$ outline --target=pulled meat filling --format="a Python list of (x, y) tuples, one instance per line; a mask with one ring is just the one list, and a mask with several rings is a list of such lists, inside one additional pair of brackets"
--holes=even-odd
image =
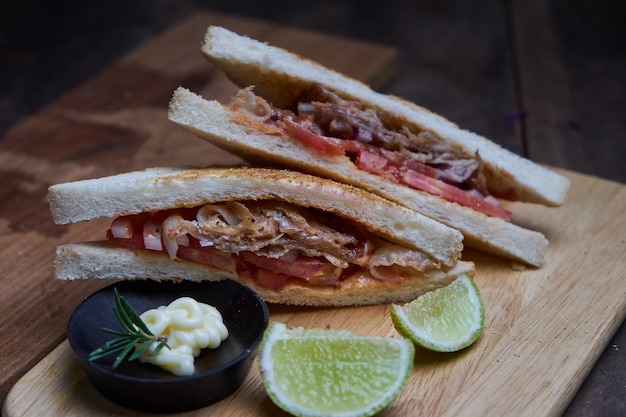
[(256, 280), (263, 286), (279, 289), (290, 279), (304, 280), (313, 285), (339, 285), (342, 279), (354, 275), (357, 269), (362, 270), (361, 276), (386, 281), (397, 281), (438, 266), (430, 257), (418, 251), (408, 249), (376, 237), (359, 227), (328, 213), (284, 203), (261, 201), (208, 204), (194, 209), (181, 209), (120, 217), (114, 221), (107, 235), (109, 239), (125, 246), (167, 252), (172, 259), (181, 258), (206, 264), (240, 274)]
[(348, 156), (358, 168), (419, 190), (424, 191), (493, 216), (509, 220), (512, 214), (501, 208), (498, 200), (490, 196), (483, 170), (483, 163), (478, 152), (469, 156), (460, 146), (442, 141), (433, 133), (427, 130), (414, 132), (404, 125), (389, 126), (382, 121), (389, 118), (383, 113), (363, 106), (358, 102), (346, 100), (317, 84), (313, 84), (309, 90), (304, 92), (293, 109), (278, 109), (262, 98), (254, 94), (251, 87), (241, 90), (229, 104), (230, 108), (254, 119), (282, 129), (292, 138), (324, 154)]

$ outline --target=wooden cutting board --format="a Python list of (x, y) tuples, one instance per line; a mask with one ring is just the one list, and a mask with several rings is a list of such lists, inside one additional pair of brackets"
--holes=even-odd
[[(485, 302), (486, 318), (484, 333), (477, 343), (461, 353), (441, 354), (418, 350), (413, 374), (405, 390), (380, 416), (430, 415), (445, 416), (557, 416), (562, 412), (626, 313), (626, 289), (622, 267), (626, 264), (626, 186), (562, 170), (573, 182), (566, 205), (555, 209), (515, 203), (508, 206), (515, 214), (513, 221), (546, 234), (551, 243), (542, 269), (517, 269), (505, 260), (466, 250), (463, 258), (477, 262), (476, 282)], [(7, 148), (0, 153), (1, 163), (40, 162), (35, 180), (52, 183), (157, 165), (231, 163), (239, 160), (166, 123), (167, 94), (180, 84), (211, 98), (226, 99), (236, 89), (199, 56), (199, 42), (208, 23), (216, 23), (314, 57), (356, 77), (376, 83), (392, 75), (395, 53), (386, 48), (312, 34), (222, 15), (200, 15), (160, 37), (68, 95), (37, 116), (37, 122), (47, 121), (52, 145), (34, 154), (27, 145), (17, 145), (17, 137), (24, 141), (37, 128), (26, 123), (10, 134)], [(30, 416), (38, 414), (72, 416), (139, 416), (143, 414), (121, 408), (100, 397), (87, 381), (65, 340), (21, 377), (9, 392), (3, 407), (4, 417)], [(271, 319), (293, 326), (342, 328), (366, 335), (398, 337), (389, 317), (390, 305), (335, 309), (301, 308), (271, 305)], [(180, 416), (269, 416), (284, 415), (266, 396), (255, 365), (244, 384), (236, 393), (217, 404)], [(44, 255), (31, 266), (42, 281), (52, 279), (50, 262), (56, 243), (99, 238), (105, 225), (98, 221), (66, 227), (28, 244)], [(0, 251), (3, 262), (8, 262), (12, 252)], [(68, 281), (67, 288), (82, 284)], [(73, 305), (80, 301), (74, 293)], [(47, 209), (43, 200), (39, 209)]]

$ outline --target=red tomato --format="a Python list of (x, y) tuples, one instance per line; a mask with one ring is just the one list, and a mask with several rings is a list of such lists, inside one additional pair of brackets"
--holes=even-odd
[(277, 273), (263, 268), (259, 268), (255, 271), (251, 271), (251, 279), (256, 280), (260, 286), (270, 289), (275, 290), (280, 290), (286, 283), (290, 277), (286, 275)]
[(508, 221), (512, 217), (512, 213), (466, 191), (444, 182), (435, 178), (437, 174), (436, 169), (421, 163), (390, 152), (378, 152), (374, 149), (362, 149), (358, 154), (356, 161), (358, 168), (378, 175), (390, 174), (397, 181), (417, 190), (425, 192), (473, 209), (489, 216), (501, 218)]
[(324, 276), (335, 268), (325, 259), (321, 257), (312, 257), (300, 256), (294, 261), (287, 261), (277, 258), (271, 258), (264, 256), (257, 255), (251, 252), (241, 252), (240, 257), (245, 261), (267, 270), (286, 275), (306, 279)]
[(512, 213), (493, 204), (481, 198), (474, 196), (467, 192), (441, 181), (412, 170), (408, 169), (401, 172), (398, 176), (399, 180), (409, 186), (418, 190), (424, 191), (437, 196), (483, 213), (489, 216), (502, 218), (507, 221), (512, 217)]
[(177, 256), (183, 259), (211, 266), (220, 269), (228, 271), (235, 271), (236, 263), (231, 254), (220, 251), (212, 247), (196, 247), (191, 245), (189, 246), (179, 246)]
[(333, 142), (333, 139), (321, 136), (305, 128), (289, 119), (283, 119), (285, 129), (290, 136), (294, 139), (325, 154), (333, 156), (344, 155), (344, 150), (339, 145)]
[(382, 156), (375, 153), (364, 150), (359, 152), (356, 160), (356, 164), (358, 168), (369, 172), (379, 174), (383, 174), (389, 170), (388, 160)]

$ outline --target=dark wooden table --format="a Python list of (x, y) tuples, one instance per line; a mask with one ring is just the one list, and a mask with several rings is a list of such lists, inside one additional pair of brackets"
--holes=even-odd
[[(620, 182), (626, 184), (626, 142), (623, 138), (626, 126), (626, 7), (620, 2), (606, 0), (594, 1), (468, 1), (442, 0), (435, 2), (389, 0), (384, 2), (356, 1), (348, 3), (314, 2), (302, 3), (286, 2), (160, 0), (57, 2), (28, 0), (1, 4), (0, 16), (0, 133), (6, 130), (129, 52), (199, 9), (209, 8), (393, 46), (401, 54), (397, 75), (384, 90), (416, 102), (535, 161)], [(626, 329), (622, 324), (566, 411), (565, 416), (626, 416)]]

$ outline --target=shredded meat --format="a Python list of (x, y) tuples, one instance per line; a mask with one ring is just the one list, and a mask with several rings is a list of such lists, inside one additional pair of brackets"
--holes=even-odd
[(163, 223), (163, 235), (165, 240), (176, 241), (183, 234), (189, 234), (200, 241), (203, 246), (212, 246), (223, 252), (236, 253), (249, 251), (272, 258), (279, 258), (294, 250), (309, 257), (324, 256), (331, 264), (345, 268), (351, 263), (363, 265), (367, 258), (369, 249), (366, 241), (358, 237), (359, 231), (340, 232), (315, 219), (321, 215), (312, 216), (302, 208), (289, 205), (264, 202), (227, 202), (229, 203), (206, 205), (199, 209), (195, 220), (186, 220), (176, 214), (171, 216)]
[[(268, 102), (254, 94), (251, 87), (240, 90), (230, 103), (230, 107), (249, 116), (274, 126), (283, 127), (282, 120), (286, 118), (314, 133), (324, 137), (355, 141), (366, 145), (375, 147), (391, 158), (403, 158), (416, 161), (427, 166), (436, 172), (435, 178), (464, 190), (473, 190), (482, 196), (488, 196), (482, 160), (478, 154), (469, 155), (457, 145), (444, 142), (431, 132), (426, 130), (415, 132), (403, 125), (397, 126), (387, 126), (382, 119), (390, 119), (385, 114), (374, 109), (363, 107), (360, 103), (345, 99), (315, 83), (300, 96), (294, 109), (277, 109)], [(355, 161), (358, 153), (346, 149), (346, 154)]]
[[(457, 159), (465, 157), (462, 149), (455, 149), (452, 145), (441, 143), (432, 132), (424, 131), (414, 133), (405, 126), (386, 126), (378, 112), (370, 108), (365, 108), (358, 102), (343, 99), (336, 94), (327, 90), (315, 82), (309, 90), (305, 91), (298, 100), (302, 102), (307, 102), (311, 104), (314, 110), (313, 116), (316, 124), (320, 126), (321, 130), (329, 136), (345, 139), (354, 139), (380, 147), (390, 151), (413, 152), (429, 155), (433, 158), (439, 158), (447, 156)], [(334, 129), (335, 125), (343, 126), (347, 125), (352, 127), (351, 131), (352, 135), (345, 134), (348, 129), (344, 128), (343, 136), (336, 135)]]
[(328, 213), (282, 203), (262, 201), (248, 201), (206, 205), (198, 209), (195, 219), (187, 219), (177, 213), (169, 214), (162, 224), (162, 236), (167, 251), (172, 258), (176, 258), (179, 246), (187, 246), (189, 237), (197, 239), (201, 247), (211, 247), (221, 252), (237, 254), (248, 253), (287, 262), (302, 261), (302, 255), (307, 259), (324, 258), (333, 266), (325, 269), (329, 272), (323, 277), (309, 277), (310, 282), (327, 285), (330, 277), (336, 282), (343, 270), (356, 266), (367, 268), (373, 277), (384, 280), (392, 280), (392, 272), (396, 275), (393, 280), (403, 279), (410, 275), (393, 269), (394, 265), (402, 268), (409, 267), (412, 273), (436, 266), (432, 259), (420, 252), (404, 248), (371, 236), (359, 227), (347, 223)]
[(478, 154), (468, 155), (457, 146), (441, 141), (431, 131), (414, 132), (404, 125), (398, 128), (386, 127), (376, 109), (364, 108), (358, 102), (346, 100), (314, 83), (311, 88), (301, 96), (299, 101), (309, 103), (308, 108), (299, 104), (298, 109), (312, 109), (312, 112), (299, 113), (299, 118), (312, 119), (320, 134), (341, 139), (350, 139), (375, 146), (386, 151), (396, 152), (411, 159), (430, 166), (437, 170), (437, 178), (448, 183), (465, 188), (474, 188), (483, 195), (488, 195), (482, 167), (482, 162)]
[(415, 270), (421, 270), (429, 261), (428, 257), (423, 253), (395, 245), (384, 242), (378, 242), (370, 260), (370, 271), (373, 276), (381, 280), (390, 281), (398, 281), (408, 276)]
[[(234, 201), (218, 204), (208, 204), (201, 207), (140, 214), (115, 219), (107, 235), (109, 239), (129, 247), (165, 251), (173, 260), (178, 257), (231, 271), (258, 281), (260, 285), (279, 290), (289, 279), (301, 279), (312, 285), (338, 285), (357, 271), (363, 276), (386, 281), (396, 281), (406, 279), (418, 273), (438, 267), (437, 263), (425, 254), (393, 244), (371, 234), (360, 226), (344, 220), (330, 213), (274, 201)], [(163, 240), (162, 248), (147, 248), (143, 231), (147, 224), (152, 225), (153, 238)]]

